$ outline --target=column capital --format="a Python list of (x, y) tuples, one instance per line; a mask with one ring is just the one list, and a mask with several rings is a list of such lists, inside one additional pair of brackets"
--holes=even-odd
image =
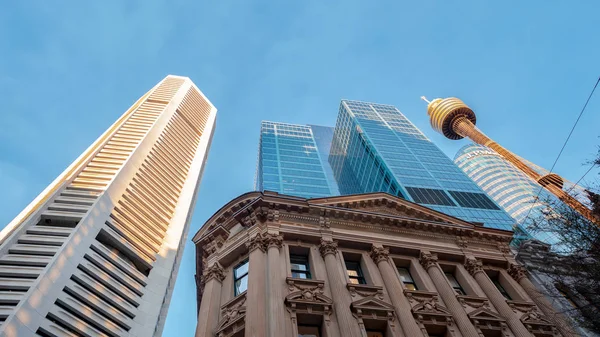
[(338, 242), (331, 240), (332, 241), (328, 240), (321, 239), (320, 245), (319, 246), (319, 250), (323, 258), (327, 255), (330, 254), (336, 255), (337, 253)]
[(465, 261), (465, 265), (464, 263), (465, 268), (470, 274), (474, 276), (476, 274), (480, 272), (484, 272), (482, 262), (476, 259), (476, 258), (470, 257), (472, 258), (466, 258)]
[(280, 234), (270, 233), (266, 233), (265, 236), (264, 240), (267, 247), (268, 248), (274, 247), (280, 250), (283, 246), (283, 236)]
[(419, 261), (423, 267), (427, 270), (432, 267), (437, 266), (438, 257), (437, 254), (434, 254), (426, 251), (422, 251), (420, 255)]
[(258, 232), (257, 234), (250, 238), (246, 245), (250, 252), (256, 249), (260, 249), (261, 251), (266, 252), (267, 242), (267, 240), (266, 235), (261, 232)]
[(382, 261), (387, 261), (389, 258), (389, 249), (386, 248), (382, 246), (377, 246), (373, 245), (371, 249), (370, 254), (371, 258), (378, 264)]
[(204, 284), (210, 280), (213, 279), (217, 280), (220, 284), (225, 278), (225, 275), (223, 267), (218, 263), (215, 263), (208, 267), (203, 271), (203, 275), (201, 277), (201, 282)]
[(507, 271), (510, 276), (518, 282), (522, 279), (527, 277), (527, 270), (521, 265), (515, 263), (511, 263), (508, 268)]

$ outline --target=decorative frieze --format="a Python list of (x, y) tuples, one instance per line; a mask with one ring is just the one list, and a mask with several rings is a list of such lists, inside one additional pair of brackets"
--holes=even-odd
[(338, 243), (335, 241), (321, 239), (319, 247), (319, 250), (323, 258), (327, 255), (330, 254), (336, 255), (338, 250), (337, 251)]
[(423, 267), (427, 270), (432, 267), (437, 266), (438, 258), (437, 254), (435, 254), (428, 252), (421, 252), (419, 261)]
[(389, 249), (388, 249), (384, 247), (372, 246), (370, 253), (371, 257), (376, 263), (377, 264), (382, 261), (385, 261), (389, 259)]
[(347, 283), (347, 287), (352, 297), (360, 296), (363, 297), (376, 297), (383, 301), (384, 298), (383, 291), (383, 287), (379, 286), (373, 286), (362, 284)]

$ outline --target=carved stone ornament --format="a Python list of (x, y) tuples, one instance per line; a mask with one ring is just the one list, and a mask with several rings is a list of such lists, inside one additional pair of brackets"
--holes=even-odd
[(227, 337), (232, 336), (243, 328), (245, 323), (246, 309), (246, 295), (244, 294), (235, 298), (221, 307), (221, 318), (216, 331), (216, 335), (219, 337)]
[(252, 250), (258, 249), (262, 250), (264, 253), (266, 250), (267, 243), (267, 239), (266, 235), (259, 231), (256, 235), (250, 238), (246, 245), (248, 247), (249, 251), (254, 251)]
[(484, 272), (482, 262), (474, 258), (467, 258), (465, 262), (465, 267), (468, 272), (473, 276), (480, 272)]
[(324, 217), (320, 217), (319, 220), (319, 225), (324, 228), (330, 228), (331, 222), (329, 219), (329, 218)]
[(336, 241), (333, 241), (321, 239), (319, 250), (323, 258), (328, 254), (332, 254), (335, 255), (337, 254), (337, 250), (338, 244)]
[(214, 263), (214, 264), (204, 270), (201, 280), (202, 284), (204, 284), (210, 280), (215, 278), (218, 282), (222, 282), (225, 278), (225, 275), (223, 267), (218, 263)]
[(456, 240), (457, 246), (461, 248), (467, 248), (468, 246), (468, 241), (462, 237), (458, 236), (457, 235)]
[(514, 263), (511, 263), (507, 271), (512, 278), (519, 282), (522, 278), (526, 278), (527, 277), (527, 273), (526, 269), (522, 266)]
[(377, 264), (382, 261), (387, 261), (389, 258), (389, 249), (382, 247), (372, 246), (370, 253), (371, 257)]
[(499, 243), (497, 244), (499, 251), (503, 254), (509, 254), (510, 252), (510, 248), (508, 244), (506, 243)]
[(256, 212), (257, 215), (260, 219), (264, 221), (275, 222), (279, 222), (280, 214), (281, 213), (277, 210), (272, 209), (267, 207), (260, 207)]
[(438, 259), (437, 254), (427, 253), (422, 251), (420, 257), (419, 261), (423, 267), (427, 270), (432, 267), (436, 266), (437, 264)]
[(282, 248), (283, 244), (283, 236), (278, 234), (269, 233), (265, 233), (265, 241), (268, 249), (270, 247), (275, 247), (279, 249)]

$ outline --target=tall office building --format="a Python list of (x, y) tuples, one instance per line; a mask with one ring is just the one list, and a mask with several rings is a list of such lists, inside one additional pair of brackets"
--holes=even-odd
[(164, 323), (191, 217), (195, 199), (215, 125), (216, 109), (187, 77), (168, 76), (143, 96), (128, 110), (0, 233), (0, 336), (160, 336)]
[(333, 128), (310, 125), (300, 125), (263, 121), (261, 127), (258, 156), (258, 162), (255, 180), (255, 189), (275, 191), (284, 194), (309, 198), (339, 195), (338, 187), (328, 162), (328, 156), (333, 132)]
[(342, 195), (383, 191), (426, 206), (441, 212), (469, 221), (481, 223), (488, 227), (510, 230), (515, 230), (517, 235), (521, 235), (520, 229), (513, 228), (515, 221), (493, 201), (470, 179), (435, 145), (394, 106), (355, 101), (342, 100), (334, 133), (329, 160)]
[[(536, 231), (532, 225), (532, 221), (548, 215), (551, 210), (549, 203), (553, 204), (560, 202), (555, 196), (548, 192), (496, 152), (484, 146), (476, 144), (467, 144), (458, 151), (454, 159), (457, 166), (461, 169), (509, 214), (534, 238), (549, 244), (556, 244), (556, 238), (550, 233)], [(584, 189), (568, 181), (564, 181), (565, 189), (575, 195), (584, 195)], [(530, 167), (542, 175), (548, 175), (548, 171), (521, 158)]]

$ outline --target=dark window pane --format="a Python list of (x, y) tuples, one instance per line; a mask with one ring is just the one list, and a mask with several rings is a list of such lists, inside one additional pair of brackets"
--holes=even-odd
[(448, 191), (453, 198), (458, 202), (461, 207), (498, 210), (500, 209), (496, 204), (483, 193), (462, 192), (456, 191)]
[(440, 205), (453, 206), (457, 205), (447, 196), (443, 190), (430, 189), (424, 188), (406, 187), (407, 191), (413, 198), (416, 203), (429, 204)]

